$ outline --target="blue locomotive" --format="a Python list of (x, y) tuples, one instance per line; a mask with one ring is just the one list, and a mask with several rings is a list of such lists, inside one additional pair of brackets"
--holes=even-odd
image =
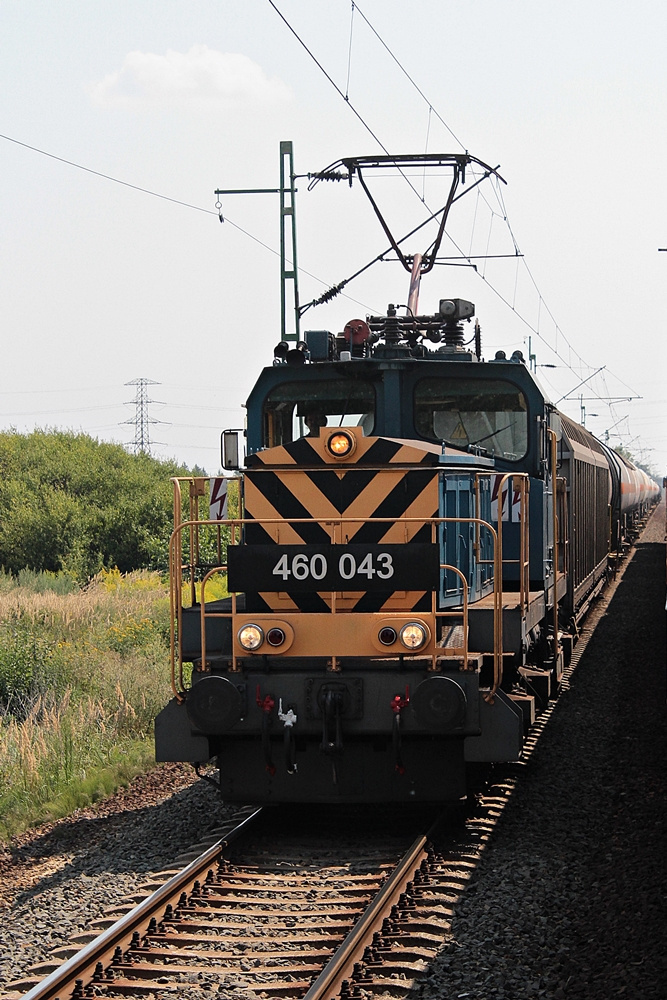
[(465, 343), (464, 326), (474, 318), (475, 306), (462, 299), (442, 299), (433, 315), (418, 315), (413, 294), (410, 308), (350, 321), (342, 332), (308, 331), (299, 342), (279, 342), (272, 365), (262, 370), (247, 402), (246, 460), (234, 434), (226, 434), (226, 469), (234, 469), (235, 508), (208, 517), (206, 479), (177, 480), (171, 556), (173, 630), (172, 699), (155, 721), (157, 760), (218, 763), (221, 796), (229, 802), (349, 802), (447, 800), (464, 796), (469, 763), (518, 760), (529, 726), (557, 692), (582, 617), (658, 494), (657, 484), (551, 405), (519, 352), (486, 361)]

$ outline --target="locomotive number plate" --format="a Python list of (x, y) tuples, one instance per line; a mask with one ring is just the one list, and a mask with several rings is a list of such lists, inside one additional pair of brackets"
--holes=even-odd
[(439, 557), (437, 544), (411, 543), (403, 545), (247, 545), (228, 546), (228, 590), (237, 592), (320, 591), (363, 591), (430, 590), (438, 587), (439, 573)]

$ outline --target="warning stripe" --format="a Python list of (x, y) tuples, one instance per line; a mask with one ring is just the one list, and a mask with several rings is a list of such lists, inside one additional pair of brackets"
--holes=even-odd
[[(432, 468), (364, 470), (350, 469), (296, 471), (288, 470), (256, 469), (246, 473), (244, 497), (246, 517), (255, 520), (270, 518), (311, 518), (336, 520), (340, 516), (360, 519), (342, 526), (345, 537), (333, 539), (342, 543), (352, 542), (361, 544), (429, 542), (433, 539), (430, 524), (406, 523), (402, 518), (409, 517), (429, 519), (438, 514), (437, 470)], [(314, 521), (292, 524), (282, 519), (279, 524), (246, 524), (246, 542), (251, 545), (272, 542), (283, 544), (329, 544), (332, 540), (329, 530)], [(424, 591), (394, 592), (388, 590), (344, 594), (336, 599), (339, 611), (417, 610), (420, 605), (430, 607), (430, 594)], [(326, 593), (287, 592), (282, 594), (262, 593), (261, 602), (275, 611), (297, 608), (304, 612), (321, 612), (330, 609), (330, 595)], [(370, 523), (366, 518), (389, 517), (386, 523)]]
[[(437, 465), (440, 452), (439, 446), (426, 442), (414, 442), (385, 438), (367, 438), (360, 433), (358, 428), (346, 428), (347, 432), (352, 432), (355, 440), (354, 466), (360, 466), (396, 464), (411, 465)], [(272, 447), (248, 456), (247, 467), (251, 469), (270, 466), (283, 466), (316, 467), (335, 464), (336, 460), (325, 450), (325, 443), (329, 435), (325, 432), (321, 437), (305, 437), (284, 445)], [(329, 427), (327, 431), (338, 430)]]
[[(281, 519), (279, 524), (246, 524), (245, 540), (249, 544), (328, 544), (332, 543), (395, 544), (433, 541), (429, 524), (405, 524), (405, 517), (430, 519), (438, 514), (438, 465), (439, 447), (431, 443), (382, 438), (366, 438), (359, 428), (347, 428), (355, 437), (355, 451), (349, 464), (342, 465), (326, 451), (327, 434), (334, 428), (326, 428), (319, 437), (307, 437), (259, 452), (249, 458), (244, 491), (245, 517), (252, 520)], [(369, 591), (337, 595), (336, 606), (341, 611), (417, 610), (430, 607), (431, 594), (425, 591)], [(327, 611), (331, 600), (329, 593), (288, 592), (248, 595), (248, 600), (260, 610), (265, 607), (275, 610)], [(344, 524), (342, 530), (316, 522), (335, 521), (340, 517), (360, 519)], [(290, 519), (312, 519), (305, 523), (289, 524)], [(370, 518), (388, 518), (384, 523), (369, 523)]]
[[(246, 517), (258, 520), (278, 518), (287, 520), (301, 518), (336, 519), (340, 516), (360, 519), (357, 528), (354, 523), (343, 526), (346, 536), (342, 541), (365, 543), (389, 542), (390, 537), (398, 543), (405, 542), (405, 531), (414, 534), (420, 526), (407, 526), (399, 520), (406, 517), (437, 517), (437, 472), (433, 470), (392, 470), (377, 471), (364, 481), (353, 472), (356, 487), (364, 486), (359, 495), (353, 490), (347, 490), (336, 474), (312, 472), (308, 473), (290, 473), (265, 470), (246, 473), (244, 498)], [(270, 525), (262, 525), (262, 532), (274, 541), (283, 543), (294, 542), (329, 544), (332, 538), (321, 524), (310, 521), (306, 523)], [(388, 518), (388, 523), (368, 523), (367, 518)], [(331, 492), (337, 493), (336, 502), (331, 502)], [(252, 542), (257, 543), (260, 538), (253, 533)]]
[[(263, 519), (278, 518), (287, 520), (291, 519), (319, 517), (301, 503), (295, 490), (286, 489), (284, 484), (275, 472), (267, 470), (257, 474), (247, 473), (245, 477), (244, 488), (245, 517), (253, 519)], [(293, 525), (284, 522), (278, 525), (247, 525), (246, 530), (246, 543), (259, 544), (261, 535), (268, 535), (268, 540), (285, 544), (311, 543), (316, 544), (330, 544), (330, 537), (322, 525), (312, 522)], [(302, 481), (304, 477), (302, 473), (293, 477), (295, 483)]]

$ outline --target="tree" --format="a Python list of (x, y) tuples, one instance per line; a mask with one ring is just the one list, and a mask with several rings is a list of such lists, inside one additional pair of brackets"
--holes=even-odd
[(67, 572), (83, 582), (101, 568), (115, 566), (123, 572), (141, 568), (165, 568), (172, 521), (171, 476), (188, 474), (186, 470), (175, 463), (156, 460), (145, 454), (131, 455), (121, 446), (97, 441), (87, 435), (71, 432), (39, 430), (25, 436), (12, 431), (0, 433), (0, 565), (15, 574), (22, 568)]

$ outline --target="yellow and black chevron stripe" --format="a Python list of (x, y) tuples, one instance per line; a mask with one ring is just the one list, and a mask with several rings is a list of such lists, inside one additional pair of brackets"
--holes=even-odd
[[(434, 541), (428, 520), (438, 515), (438, 447), (433, 445), (382, 438), (366, 438), (357, 427), (346, 431), (355, 431), (356, 447), (352, 458), (342, 463), (326, 451), (326, 431), (318, 438), (306, 438), (252, 455), (244, 479), (244, 502), (245, 518), (264, 523), (246, 524), (245, 545), (276, 543), (282, 545), (347, 543), (378, 544), (405, 544)], [(431, 609), (431, 591), (382, 591), (374, 590), (337, 594), (336, 611), (398, 611)], [(331, 607), (331, 593), (287, 592), (246, 595), (250, 610), (325, 612)], [(406, 522), (405, 518), (424, 518), (424, 523)], [(341, 517), (354, 519), (342, 525), (334, 523)], [(384, 523), (370, 522), (370, 518), (389, 518)], [(301, 518), (309, 519), (302, 523), (292, 523)]]

